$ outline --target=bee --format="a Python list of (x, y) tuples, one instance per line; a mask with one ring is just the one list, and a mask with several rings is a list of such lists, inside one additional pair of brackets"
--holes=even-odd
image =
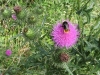
[(69, 32), (69, 26), (67, 22), (65, 20), (62, 24), (62, 26), (64, 30), (64, 32)]

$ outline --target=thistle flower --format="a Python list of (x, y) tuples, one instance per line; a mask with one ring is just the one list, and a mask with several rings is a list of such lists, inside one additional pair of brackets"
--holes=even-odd
[(79, 35), (79, 31), (76, 25), (73, 24), (69, 21), (67, 20), (62, 23), (58, 23), (57, 25), (55, 25), (51, 34), (52, 37), (53, 35), (53, 40), (57, 46), (62, 47), (60, 48), (65, 47), (67, 48), (67, 49), (71, 47), (75, 44), (76, 44), (77, 41), (79, 36), (77, 35)]
[(12, 17), (15, 21), (17, 18), (16, 14), (12, 14)]
[(8, 49), (8, 51), (7, 49), (5, 53), (8, 57), (9, 56), (12, 54), (12, 51)]

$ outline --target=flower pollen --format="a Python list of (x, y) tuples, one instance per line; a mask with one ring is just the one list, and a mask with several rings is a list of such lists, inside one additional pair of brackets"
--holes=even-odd
[(67, 33), (71, 30), (66, 29), (64, 29), (64, 33)]

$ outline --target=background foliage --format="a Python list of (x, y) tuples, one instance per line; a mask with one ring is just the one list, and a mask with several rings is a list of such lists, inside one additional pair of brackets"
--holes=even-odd
[[(100, 0), (0, 0), (0, 51), (0, 74), (5, 75), (100, 75), (100, 8), (99, 10), (100, 4)], [(55, 47), (51, 37), (50, 34), (52, 30), (52, 28), (55, 23), (64, 19), (68, 19), (72, 22), (79, 25), (80, 33), (81, 34), (78, 43), (72, 48), (68, 50), (64, 49), (66, 48), (60, 49)], [(16, 14), (17, 18), (15, 21), (11, 16), (16, 13), (13, 9), (16, 5), (21, 7), (21, 12), (18, 14)], [(63, 62), (61, 61), (59, 56), (61, 53), (65, 53), (69, 55), (69, 59), (68, 62)], [(7, 49), (11, 49), (12, 51), (12, 55), (8, 57), (4, 54)]]

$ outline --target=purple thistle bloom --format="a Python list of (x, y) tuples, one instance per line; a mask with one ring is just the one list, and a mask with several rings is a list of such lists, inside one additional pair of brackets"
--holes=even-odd
[(10, 50), (6, 50), (5, 54), (8, 56), (10, 56), (12, 53), (12, 51)]
[(67, 49), (71, 47), (76, 44), (77, 41), (79, 36), (79, 31), (77, 27), (78, 26), (71, 23), (71, 22), (67, 20), (68, 21), (64, 21), (61, 25), (61, 23), (59, 23), (56, 25), (55, 25), (51, 34), (52, 37), (53, 35), (53, 40), (57, 46), (62, 47), (60, 48), (65, 47), (67, 48)]
[(17, 19), (16, 14), (12, 14), (12, 17), (15, 21)]

